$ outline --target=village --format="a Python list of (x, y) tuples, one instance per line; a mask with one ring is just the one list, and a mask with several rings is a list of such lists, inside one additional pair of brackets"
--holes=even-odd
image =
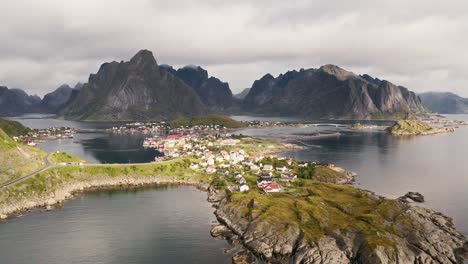
[[(162, 137), (155, 137), (147, 138), (142, 145), (149, 148), (154, 148), (164, 154), (164, 156), (155, 158), (155, 162), (185, 157), (191, 159), (190, 169), (199, 172), (213, 175), (218, 182), (231, 191), (247, 192), (254, 186), (258, 187), (266, 193), (275, 193), (284, 191), (284, 186), (288, 186), (299, 178), (312, 178), (315, 167), (324, 167), (329, 168), (339, 173), (348, 173), (340, 168), (336, 167), (332, 164), (324, 164), (301, 162), (271, 154), (253, 153), (245, 143), (243, 138), (229, 133), (190, 133), (188, 134), (174, 134)], [(265, 146), (266, 150), (270, 146)]]
[(34, 129), (25, 135), (11, 137), (18, 142), (23, 142), (29, 146), (35, 146), (39, 143), (46, 141), (44, 140), (67, 139), (73, 139), (76, 132), (75, 128), (65, 127), (50, 127), (42, 129)]

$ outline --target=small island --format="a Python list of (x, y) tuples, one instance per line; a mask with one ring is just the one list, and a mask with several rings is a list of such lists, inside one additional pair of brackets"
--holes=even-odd
[(393, 135), (401, 136), (420, 135), (431, 135), (440, 133), (455, 132), (454, 128), (448, 127), (433, 127), (426, 123), (422, 121), (414, 120), (399, 120), (392, 126), (385, 130)]

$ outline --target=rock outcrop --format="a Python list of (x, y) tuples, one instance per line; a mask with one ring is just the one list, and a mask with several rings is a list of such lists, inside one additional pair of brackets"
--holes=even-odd
[(189, 116), (205, 114), (206, 108), (194, 90), (178, 78), (159, 67), (151, 51), (141, 50), (129, 62), (118, 62), (104, 63), (96, 74), (91, 74), (87, 83), (84, 84), (76, 98), (60, 112), (65, 118), (85, 120), (139, 120), (162, 119), (171, 119), (181, 116)]
[(433, 127), (426, 123), (421, 121), (413, 120), (400, 120), (390, 127), (385, 130), (393, 135), (400, 136), (426, 135), (431, 135), (441, 133), (454, 132), (454, 128), (448, 127)]
[(334, 65), (325, 65), (318, 69), (311, 69), (296, 71), (290, 71), (275, 78), (269, 74), (254, 82), (253, 86), (244, 101), (244, 106), (247, 111), (255, 113), (282, 115), (291, 115), (309, 118), (375, 119), (391, 119), (422, 114), (427, 112), (416, 94), (403, 87), (395, 85), (389, 82), (375, 79), (368, 75), (359, 76)]
[[(246, 215), (245, 208), (235, 206), (226, 199), (220, 201), (215, 213), (220, 222), (224, 224), (239, 236), (244, 246), (269, 263), (295, 263), (300, 264), (319, 263), (342, 264), (359, 263), (371, 264), (378, 263), (463, 263), (463, 255), (466, 248), (466, 240), (464, 236), (455, 230), (452, 219), (431, 210), (402, 203), (398, 204), (404, 212), (404, 220), (393, 225), (395, 232), (391, 234), (387, 233), (377, 235), (382, 237), (382, 241), (368, 241), (361, 231), (352, 229), (335, 230), (313, 240), (309, 239), (305, 236), (305, 230), (296, 225), (280, 224), (274, 225), (266, 218), (259, 215)], [(384, 242), (384, 238), (392, 242)]]

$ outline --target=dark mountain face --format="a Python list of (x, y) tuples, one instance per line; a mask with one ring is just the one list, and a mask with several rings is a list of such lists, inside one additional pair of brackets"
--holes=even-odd
[(177, 70), (176, 70), (170, 66), (165, 65), (164, 69), (180, 79), (193, 88), (205, 105), (208, 106), (211, 111), (221, 111), (233, 105), (233, 97), (230, 89), (228, 83), (220, 81), (220, 80), (214, 77), (208, 77), (208, 72), (199, 66), (186, 66)]
[(245, 89), (240, 92), (240, 93), (234, 95), (233, 94), (234, 98), (242, 100), (245, 99), (245, 98), (248, 94), (250, 92), (251, 88), (245, 88)]
[(17, 89), (9, 89), (3, 86), (0, 86), (0, 116), (13, 116), (28, 113), (36, 112), (41, 110), (41, 100), (38, 96), (34, 95), (30, 95), (26, 94), (23, 90)]
[(96, 74), (91, 74), (87, 83), (83, 85), (78, 95), (61, 112), (66, 118), (92, 120), (134, 120), (167, 119), (183, 116), (199, 115), (205, 113), (206, 109), (194, 90), (178, 78), (159, 67), (151, 52), (147, 50), (143, 50), (137, 53), (129, 62), (119, 62), (104, 63)]
[(318, 69), (312, 69), (297, 71), (290, 71), (275, 78), (269, 74), (254, 82), (251, 90), (244, 100), (244, 108), (253, 113), (288, 115), (299, 116), (309, 118), (333, 118), (356, 119), (389, 118), (399, 118), (414, 114), (426, 112), (420, 100), (416, 95), (405, 88), (394, 85), (387, 81), (381, 81), (368, 76), (362, 77), (333, 65), (326, 65)]
[(55, 113), (64, 107), (65, 105), (69, 100), (73, 91), (73, 88), (66, 84), (62, 85), (54, 91), (45, 95), (42, 101), (42, 105), (43, 105), (45, 110), (51, 113)]
[(423, 93), (419, 95), (424, 105), (430, 109), (431, 111), (443, 114), (468, 114), (468, 98), (464, 98), (457, 95), (453, 93), (447, 92), (429, 92), (427, 93)]

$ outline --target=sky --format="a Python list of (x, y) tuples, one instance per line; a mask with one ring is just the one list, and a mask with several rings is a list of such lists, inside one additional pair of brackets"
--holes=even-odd
[(390, 0), (357, 0), (351, 1), (325, 0), (291, 1), (277, 0), (234, 1), (206, 0), (30, 0), (0, 0), (2, 23), (0, 30), (0, 85), (24, 89), (27, 93), (42, 95), (53, 90), (65, 82), (72, 85), (78, 82), (86, 82), (90, 73), (95, 73), (103, 62), (128, 60), (140, 49), (151, 49), (159, 64), (168, 64), (179, 67), (189, 64), (199, 65), (207, 70), (209, 74), (229, 83), (234, 93), (251, 86), (253, 82), (267, 73), (277, 75), (292, 69), (315, 68), (325, 64), (334, 64), (358, 74), (368, 74), (407, 87), (416, 92), (433, 91), (452, 91), (468, 98), (468, 0)]

